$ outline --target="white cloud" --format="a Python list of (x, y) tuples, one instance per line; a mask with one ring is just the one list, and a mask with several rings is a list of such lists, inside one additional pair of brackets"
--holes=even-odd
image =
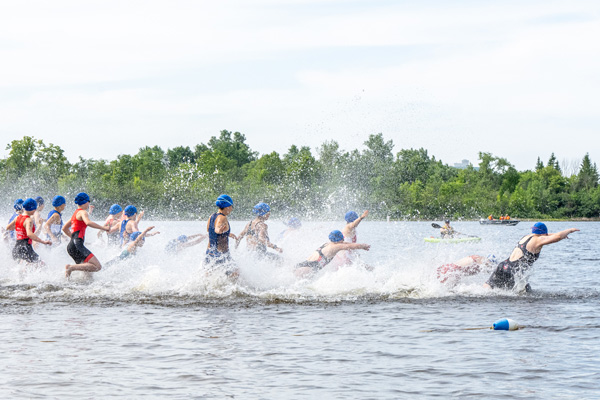
[[(73, 160), (78, 155), (111, 158), (122, 152), (134, 152), (143, 144), (159, 144), (166, 147), (202, 143), (222, 129), (242, 131), (258, 152), (283, 151), (292, 143), (316, 146), (328, 139), (336, 139), (346, 150), (359, 146), (370, 133), (382, 132), (400, 147), (424, 147), (448, 163), (475, 156), (478, 150), (498, 149), (520, 168), (526, 168), (537, 156), (515, 148), (562, 152), (558, 157), (581, 158), (580, 142), (599, 130), (595, 102), (599, 86), (599, 6), (595, 2), (461, 3), (433, 2), (401, 4), (387, 2), (351, 3), (339, 1), (228, 1), (44, 2), (9, 2), (0, 16), (0, 72), (0, 138), (5, 142), (27, 133), (64, 146)], [(277, 74), (286, 78), (286, 85), (262, 87), (256, 81)], [(84, 133), (90, 146), (82, 149), (72, 143)], [(591, 147), (589, 155), (600, 157), (600, 150)], [(196, 70), (201, 83), (190, 82)], [(276, 62), (284, 57), (292, 57), (293, 62)], [(344, 48), (344, 61), (335, 59)], [(129, 139), (121, 146), (113, 145), (123, 138)], [(218, 82), (242, 82), (227, 86)], [(252, 62), (252, 73), (245, 69)], [(571, 125), (568, 137), (563, 133)]]

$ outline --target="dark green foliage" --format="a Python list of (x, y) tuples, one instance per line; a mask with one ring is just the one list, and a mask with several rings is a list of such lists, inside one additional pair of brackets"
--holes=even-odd
[(381, 133), (369, 136), (362, 149), (343, 150), (336, 141), (324, 141), (313, 156), (310, 147), (293, 145), (281, 157), (276, 151), (260, 156), (246, 144), (246, 137), (240, 133), (223, 130), (206, 144), (201, 143), (192, 148), (180, 146), (165, 151), (157, 146), (144, 146), (134, 155), (120, 155), (112, 161), (79, 158), (76, 163), (70, 164), (59, 147), (28, 136), (12, 141), (6, 148), (9, 152), (7, 158), (0, 160), (0, 175), (4, 204), (11, 204), (14, 198), (41, 195), (49, 198), (59, 193), (71, 199), (79, 190), (88, 192), (102, 215), (112, 203), (136, 205), (140, 209), (145, 209), (151, 218), (205, 218), (214, 208), (214, 199), (221, 193), (229, 193), (236, 202), (236, 218), (251, 218), (251, 207), (261, 200), (270, 203), (275, 215), (281, 218), (296, 215), (307, 217), (340, 219), (347, 210), (371, 210), (371, 216), (414, 219), (435, 218), (478, 218), (482, 216), (506, 214), (523, 218), (549, 218), (600, 217), (600, 191), (598, 169), (586, 153), (577, 174), (569, 177), (563, 175), (553, 153), (545, 166), (538, 157), (534, 170), (519, 172), (506, 159), (483, 152), (479, 153), (478, 169), (470, 165), (464, 169), (453, 168), (430, 156), (425, 149), (401, 149), (394, 155), (394, 142), (385, 140)]

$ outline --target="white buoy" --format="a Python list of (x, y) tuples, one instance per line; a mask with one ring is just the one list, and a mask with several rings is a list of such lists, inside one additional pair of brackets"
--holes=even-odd
[(518, 324), (514, 321), (510, 319), (506, 318), (497, 321), (492, 325), (493, 330), (510, 330), (508, 331), (518, 330), (519, 328)]

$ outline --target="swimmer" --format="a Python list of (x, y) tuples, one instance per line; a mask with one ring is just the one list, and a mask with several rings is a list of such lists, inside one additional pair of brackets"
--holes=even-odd
[[(121, 246), (125, 246), (130, 239), (130, 234), (136, 231), (139, 231), (138, 224), (140, 219), (137, 215), (137, 208), (132, 205), (127, 205), (124, 210), (125, 219), (121, 222), (120, 231), (120, 242)], [(143, 216), (143, 210), (142, 213)]]
[[(487, 288), (515, 289), (516, 278), (522, 277), (539, 257), (542, 247), (549, 244), (555, 243), (567, 238), (569, 234), (579, 231), (579, 229), (571, 228), (555, 233), (549, 233), (545, 224), (538, 222), (532, 226), (532, 233), (521, 238), (508, 259), (501, 262), (484, 285)], [(526, 282), (525, 290), (530, 292), (531, 286)]]
[(165, 252), (169, 254), (176, 254), (187, 248), (191, 247), (200, 243), (207, 238), (207, 235), (201, 234), (195, 234), (190, 236), (182, 235), (168, 242), (165, 248)]
[(54, 209), (49, 212), (46, 222), (43, 227), (43, 231), (47, 234), (47, 239), (51, 241), (54, 246), (58, 245), (61, 243), (63, 235), (62, 229), (63, 225), (62, 214), (66, 206), (66, 199), (62, 196), (58, 195), (53, 198), (52, 203)]
[(308, 260), (296, 265), (295, 270), (296, 277), (307, 277), (319, 271), (329, 264), (338, 252), (344, 250), (354, 250), (359, 249), (368, 251), (371, 246), (367, 244), (349, 243), (344, 242), (344, 237), (341, 231), (337, 230), (333, 230), (329, 235), (330, 242), (324, 244), (312, 253)]
[[(342, 230), (342, 234), (344, 235), (344, 241), (351, 243), (357, 243), (357, 238), (356, 229), (362, 220), (368, 216), (369, 212), (368, 210), (365, 210), (359, 218), (358, 214), (354, 211), (349, 211), (345, 214), (345, 218), (346, 224)], [(338, 267), (343, 265), (347, 265), (352, 263), (355, 257), (355, 253), (351, 251), (342, 251), (337, 254), (335, 259), (335, 263)]]
[(465, 257), (455, 262), (456, 263), (445, 264), (437, 268), (437, 277), (441, 283), (447, 284), (452, 286), (457, 285), (464, 276), (470, 276), (478, 274), (483, 270), (488, 270), (496, 266), (499, 263), (494, 255), (491, 254), (486, 257), (475, 255)]
[(76, 264), (67, 264), (65, 268), (65, 274), (68, 279), (73, 271), (95, 272), (100, 271), (102, 267), (98, 259), (84, 245), (86, 228), (90, 227), (108, 232), (109, 228), (100, 225), (90, 220), (89, 215), (87, 211), (90, 206), (90, 198), (86, 193), (82, 192), (76, 195), (74, 201), (78, 206), (72, 217), (63, 227), (63, 232), (71, 238), (67, 246), (67, 252), (74, 260)]
[(291, 217), (288, 221), (283, 223), (285, 224), (288, 228), (281, 232), (278, 237), (278, 240), (284, 240), (299, 230), (302, 226), (301, 220), (295, 217)]
[(356, 229), (362, 220), (368, 216), (369, 212), (366, 209), (360, 217), (358, 215), (355, 211), (351, 211), (347, 212), (345, 216), (346, 224), (342, 231), (343, 236), (344, 234), (344, 241), (352, 243), (356, 243), (357, 241)]
[[(108, 245), (115, 246), (119, 245), (120, 241), (120, 225), (124, 213), (122, 207), (118, 204), (113, 204), (109, 210), (109, 215), (105, 221), (104, 226), (110, 228), (107, 232), (107, 239)], [(103, 231), (98, 231), (98, 238), (102, 237)]]
[(33, 200), (36, 200), (38, 207), (36, 211), (33, 216), (33, 219), (36, 226), (42, 227), (45, 221), (41, 216), (41, 213), (45, 207), (45, 203), (44, 199), (40, 196), (38, 196)]
[(268, 252), (267, 247), (271, 248), (280, 253), (284, 250), (269, 241), (268, 228), (266, 222), (270, 216), (270, 206), (263, 202), (254, 205), (253, 212), (256, 216), (256, 218), (249, 222), (244, 229), (236, 239), (236, 248), (237, 248), (242, 238), (246, 236), (248, 249), (255, 252), (259, 258), (267, 259), (274, 262), (280, 263), (283, 261), (281, 256)]
[[(14, 204), (13, 206), (15, 211), (8, 221), (9, 224), (15, 220), (19, 215), (23, 214), (23, 204), (24, 200), (19, 198), (20, 199), (15, 200)], [(8, 235), (8, 241), (13, 244), (14, 244), (15, 240), (15, 231), (10, 231), (8, 230), (4, 233)]]
[(22, 203), (23, 213), (15, 218), (6, 228), (6, 230), (14, 230), (16, 233), (16, 242), (12, 252), (12, 255), (15, 260), (21, 260), (29, 264), (33, 264), (37, 266), (45, 266), (44, 262), (40, 260), (39, 256), (34, 250), (32, 246), (32, 242), (36, 242), (51, 246), (51, 241), (42, 240), (35, 233), (36, 227), (32, 218), (37, 208), (37, 203), (33, 198), (28, 198)]
[(154, 226), (152, 226), (147, 228), (142, 232), (137, 231), (132, 233), (130, 236), (130, 241), (125, 248), (118, 257), (107, 262), (106, 265), (107, 267), (129, 258), (133, 257), (136, 253), (137, 249), (144, 246), (145, 242), (145, 238), (150, 230), (154, 229)]
[(217, 199), (215, 203), (218, 209), (217, 213), (212, 214), (207, 222), (207, 229), (209, 240), (208, 247), (206, 251), (205, 264), (212, 266), (225, 266), (225, 272), (228, 277), (235, 279), (239, 276), (239, 271), (233, 262), (229, 250), (229, 237), (237, 241), (237, 238), (231, 231), (227, 216), (232, 213), (234, 204), (232, 198), (226, 194), (222, 194)]
[(445, 239), (448, 238), (453, 238), (455, 234), (459, 233), (455, 231), (453, 227), (450, 226), (450, 220), (446, 219), (445, 222), (444, 226), (441, 227), (440, 230), (441, 237)]

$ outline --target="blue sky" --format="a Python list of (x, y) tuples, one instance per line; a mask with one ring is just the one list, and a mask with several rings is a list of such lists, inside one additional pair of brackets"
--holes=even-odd
[(277, 151), (284, 154), (292, 143), (316, 148), (326, 140), (336, 140), (344, 150), (361, 149), (369, 134), (381, 133), (396, 144), (395, 150), (423, 147), (449, 165), (466, 158), (476, 163), (478, 151), (486, 151), (508, 159), (520, 170), (532, 168), (539, 155), (545, 162), (553, 151), (565, 165), (576, 163), (587, 151), (595, 162), (600, 162), (598, 95), (600, 91), (600, 3), (592, 1), (326, 1), (141, 1), (28, 1), (3, 4), (0, 23), (0, 146), (27, 134), (61, 146), (72, 161), (78, 157), (114, 159), (118, 154), (133, 154), (144, 145), (159, 145), (164, 148), (204, 143), (223, 129), (244, 133), (250, 146), (261, 154)]

